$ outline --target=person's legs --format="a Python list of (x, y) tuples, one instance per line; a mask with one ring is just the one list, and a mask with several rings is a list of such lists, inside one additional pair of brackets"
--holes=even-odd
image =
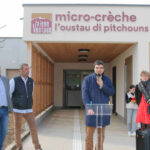
[[(103, 150), (103, 146), (105, 135), (105, 128), (107, 127), (102, 127), (104, 128), (98, 128), (98, 137), (97, 138), (98, 142), (97, 140), (98, 146), (98, 150)], [(97, 149), (96, 148), (96, 150), (97, 150)]]
[(132, 134), (131, 133), (131, 129), (132, 117), (132, 109), (127, 109), (127, 121), (128, 135)]
[(2, 150), (3, 145), (5, 137), (8, 131), (8, 108), (0, 108), (0, 150)]
[(131, 131), (132, 127), (131, 129), (132, 117), (132, 109), (127, 109), (127, 123), (128, 131), (132, 132)]
[(35, 150), (37, 150), (41, 148), (40, 144), (39, 143), (38, 135), (37, 134), (37, 130), (35, 122), (34, 115), (33, 113), (26, 113), (28, 114), (24, 114), (24, 118), (25, 118), (29, 126), (32, 139), (32, 141), (35, 147)]
[(86, 141), (85, 146), (86, 147), (85, 150), (93, 150), (93, 138), (94, 132), (96, 128), (94, 127), (92, 127), (86, 126), (86, 139), (85, 143)]
[(133, 110), (132, 121), (132, 127), (133, 135), (135, 135), (137, 126), (136, 122), (137, 110), (135, 109)]
[(23, 114), (19, 113), (15, 113), (14, 111), (13, 115), (14, 119), (14, 128), (15, 140), (17, 147), (17, 148), (21, 150), (22, 148), (21, 132), (22, 117)]

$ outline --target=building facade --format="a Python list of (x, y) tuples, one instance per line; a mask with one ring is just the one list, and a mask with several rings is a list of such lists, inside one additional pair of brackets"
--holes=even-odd
[(23, 39), (27, 45), (27, 61), (32, 69), (31, 76), (35, 79), (34, 108), (38, 115), (43, 110), (51, 105), (54, 105), (58, 107), (78, 107), (82, 106), (81, 97), (81, 88), (83, 77), (93, 72), (93, 62), (97, 59), (102, 59), (105, 63), (105, 74), (111, 78), (116, 90), (115, 96), (111, 98), (111, 101), (114, 105), (114, 111), (123, 118), (126, 117), (124, 96), (130, 84), (137, 84), (140, 79), (140, 72), (143, 70), (149, 70), (150, 66), (150, 45), (149, 47), (150, 39), (150, 6), (122, 5), (72, 5), (66, 4), (62, 5), (30, 4), (24, 4), (24, 20)]

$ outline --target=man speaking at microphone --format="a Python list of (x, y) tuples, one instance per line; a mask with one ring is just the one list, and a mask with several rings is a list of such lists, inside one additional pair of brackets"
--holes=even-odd
[[(114, 95), (114, 89), (111, 81), (110, 78), (104, 75), (104, 65), (103, 61), (99, 60), (96, 60), (94, 63), (94, 73), (86, 77), (85, 78), (82, 85), (82, 97), (85, 107), (85, 109), (87, 104), (93, 105), (91, 104), (108, 104), (109, 102), (109, 97)], [(91, 109), (88, 110), (88, 116), (86, 113), (86, 133), (85, 150), (93, 150), (93, 137), (96, 127), (96, 117), (90, 117), (90, 115), (94, 115), (94, 111)], [(103, 120), (102, 126), (102, 130), (98, 129), (98, 146), (98, 150), (103, 150), (103, 145), (104, 141), (105, 131), (106, 126), (110, 124), (110, 117), (109, 119), (104, 117)], [(101, 140), (102, 142), (102, 143), (100, 142)], [(101, 138), (102, 136), (102, 140)]]

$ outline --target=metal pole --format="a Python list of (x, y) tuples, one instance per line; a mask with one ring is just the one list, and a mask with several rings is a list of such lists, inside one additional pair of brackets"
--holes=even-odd
[[(98, 130), (99, 126), (98, 117), (99, 116), (98, 111), (98, 104), (97, 106), (97, 107), (96, 113), (97, 111), (96, 115), (97, 125), (97, 137), (98, 135)], [(98, 150), (98, 142), (96, 145), (96, 149)], [(97, 142), (99, 141), (97, 140), (96, 140)], [(97, 138), (98, 140), (98, 137)]]
[(103, 114), (103, 106), (101, 104), (101, 150), (102, 150), (103, 146), (102, 143), (103, 145), (102, 141), (103, 143), (102, 137), (103, 132), (102, 134), (103, 131), (102, 129), (103, 127), (103, 122), (102, 124), (103, 118), (102, 120)]

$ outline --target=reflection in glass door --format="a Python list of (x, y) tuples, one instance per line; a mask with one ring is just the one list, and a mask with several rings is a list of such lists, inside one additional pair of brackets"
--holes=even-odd
[(79, 70), (67, 70), (65, 71), (64, 72), (64, 91), (63, 89), (64, 93), (64, 102), (63, 102), (65, 107), (81, 107), (83, 104), (82, 103), (81, 90), (82, 82), (85, 76), (91, 73), (91, 71), (87, 71), (87, 72)]

